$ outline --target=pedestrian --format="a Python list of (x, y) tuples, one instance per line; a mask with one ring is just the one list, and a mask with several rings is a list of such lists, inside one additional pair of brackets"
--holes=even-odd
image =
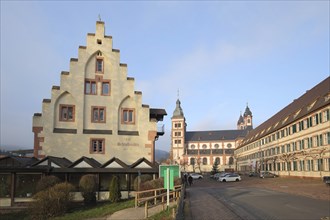
[(188, 179), (189, 185), (190, 187), (193, 183), (193, 179), (191, 175), (189, 175)]
[(184, 175), (184, 185), (187, 186), (188, 182), (188, 176), (186, 172)]

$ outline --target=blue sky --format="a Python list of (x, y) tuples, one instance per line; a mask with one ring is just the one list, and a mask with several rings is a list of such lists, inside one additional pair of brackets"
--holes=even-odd
[(1, 146), (13, 145), (22, 148), (33, 148), (32, 117), (35, 112), (41, 112), (42, 99), (50, 98), (52, 85), (60, 85), (60, 71), (69, 71), (69, 59), (78, 57), (78, 45), (86, 45), (86, 33), (95, 33), (95, 25), (99, 14), (105, 23), (106, 35), (112, 35), (114, 48), (120, 50), (121, 62), (128, 64), (128, 76), (135, 78), (135, 90), (143, 92), (143, 103), (155, 108), (165, 108), (168, 114), (164, 121), (166, 128), (166, 135), (160, 138), (156, 144), (158, 149), (170, 150), (170, 119), (175, 108), (178, 91), (187, 123), (187, 130), (212, 130), (235, 129), (241, 111), (244, 111), (247, 101), (253, 114), (254, 128), (260, 124), (317, 84), (329, 76), (329, 1), (182, 1), (68, 1), (1, 1)]

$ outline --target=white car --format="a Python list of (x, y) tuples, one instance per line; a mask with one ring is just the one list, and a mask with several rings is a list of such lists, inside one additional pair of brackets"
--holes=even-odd
[(192, 176), (193, 179), (202, 179), (203, 177), (203, 175), (195, 173), (191, 173), (190, 176)]
[(218, 181), (222, 182), (237, 181), (241, 181), (241, 177), (237, 174), (233, 173), (226, 175), (222, 177), (219, 177)]
[(219, 173), (221, 174), (217, 176), (216, 179), (218, 182), (219, 180), (219, 179), (232, 173), (228, 173), (222, 172), (223, 173)]

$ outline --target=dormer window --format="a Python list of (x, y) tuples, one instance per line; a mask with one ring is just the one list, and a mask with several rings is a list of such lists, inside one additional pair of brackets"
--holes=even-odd
[(301, 111), (301, 109), (299, 109), (294, 115), (293, 117), (296, 118), (299, 114)]
[(315, 104), (317, 100), (314, 101), (314, 102), (307, 106), (307, 110), (309, 111)]
[(328, 93), (328, 94), (324, 96), (325, 103), (326, 102), (330, 100), (330, 93)]

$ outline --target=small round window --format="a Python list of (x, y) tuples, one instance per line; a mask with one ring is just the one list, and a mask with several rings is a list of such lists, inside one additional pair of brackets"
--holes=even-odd
[(233, 145), (229, 143), (228, 145), (227, 143), (227, 148), (231, 148), (232, 146)]
[(219, 148), (219, 144), (215, 144), (214, 147), (214, 148), (218, 149)]
[(191, 149), (195, 149), (195, 145), (191, 145)]
[(203, 149), (206, 149), (207, 147), (206, 143), (205, 145), (204, 143), (202, 146)]

